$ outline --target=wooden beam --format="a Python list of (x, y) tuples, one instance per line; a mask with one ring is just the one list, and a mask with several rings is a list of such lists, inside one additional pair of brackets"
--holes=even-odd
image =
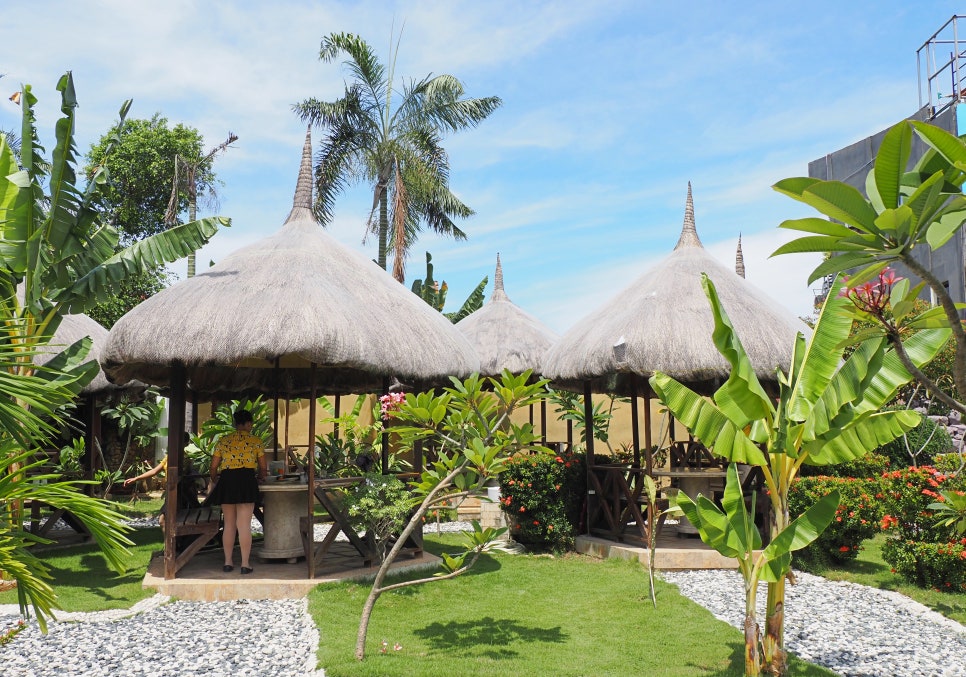
[(176, 532), (177, 516), (177, 494), (181, 460), (184, 445), (186, 376), (185, 365), (178, 363), (172, 363), (170, 373), (169, 418), (168, 427), (168, 463), (166, 471), (164, 549), (164, 574), (166, 581), (175, 578), (177, 571)]

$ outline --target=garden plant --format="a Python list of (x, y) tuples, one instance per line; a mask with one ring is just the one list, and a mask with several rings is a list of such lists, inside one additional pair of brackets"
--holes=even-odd
[(410, 536), (431, 509), (483, 491), (486, 482), (505, 470), (507, 462), (513, 455), (523, 452), (546, 450), (536, 444), (531, 424), (516, 425), (510, 418), (514, 410), (540, 402), (546, 381), (530, 383), (531, 373), (527, 371), (517, 377), (505, 371), (501, 378), (481, 378), (477, 373), (463, 381), (452, 379), (452, 385), (438, 393), (409, 394), (389, 412), (402, 449), (411, 450), (418, 441), (432, 441), (436, 458), (412, 484), (414, 511), (379, 568), (363, 608), (355, 649), (356, 659), (364, 659), (369, 622), (376, 602), (384, 592), (402, 587), (453, 578), (471, 569), (484, 551), (495, 546), (505, 529), (482, 528), (475, 521), (472, 531), (466, 532), (466, 549), (457, 555), (443, 554), (443, 572), (436, 576), (398, 583), (384, 584), (389, 568)]
[[(706, 542), (724, 555), (737, 558), (746, 584), (746, 674), (786, 675), (787, 663), (783, 632), (786, 574), (790, 571), (792, 552), (812, 543), (834, 517), (839, 498), (836, 491), (825, 496), (794, 520), (790, 520), (789, 489), (803, 464), (827, 465), (852, 460), (892, 440), (919, 423), (920, 415), (910, 411), (880, 411), (900, 386), (913, 378), (885, 337), (867, 340), (843, 362), (844, 345), (852, 324), (847, 299), (831, 294), (826, 300), (809, 341), (799, 333), (788, 374), (778, 370), (778, 395), (776, 399), (762, 386), (720, 302), (712, 282), (704, 275), (702, 282), (712, 307), (715, 345), (731, 366), (730, 378), (708, 400), (663, 373), (657, 373), (649, 380), (661, 402), (709, 449), (731, 462), (722, 508), (700, 495), (696, 501), (679, 493), (678, 504)], [(762, 542), (741, 495), (734, 462), (760, 466), (771, 503), (770, 543), (758, 556), (754, 554)], [(926, 364), (948, 340), (948, 328), (923, 330), (908, 338), (902, 347), (913, 366)], [(754, 599), (759, 578), (768, 582), (765, 628), (760, 646)]]

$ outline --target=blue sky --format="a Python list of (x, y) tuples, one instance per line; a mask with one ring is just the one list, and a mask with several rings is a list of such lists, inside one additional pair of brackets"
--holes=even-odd
[[(687, 182), (692, 181), (698, 231), (708, 251), (731, 266), (741, 232), (748, 279), (797, 315), (809, 313), (812, 296), (805, 279), (817, 260), (806, 256), (767, 257), (788, 237), (776, 227), (783, 220), (812, 214), (769, 188), (781, 178), (807, 174), (807, 163), (911, 115), (919, 106), (915, 51), (959, 9), (954, 2), (753, 2), (547, 1), (313, 2), (294, 0), (247, 2), (168, 0), (162, 3), (36, 0), (4, 7), (0, 127), (14, 128), (20, 110), (6, 98), (24, 82), (35, 88), (41, 137), (50, 146), (60, 101), (54, 87), (61, 73), (72, 69), (80, 104), (77, 139), (81, 152), (110, 127), (123, 100), (134, 98), (129, 117), (147, 118), (155, 113), (200, 129), (210, 148), (234, 131), (240, 140), (217, 160), (216, 171), (223, 184), (218, 212), (234, 221), (199, 256), (199, 265), (278, 230), (290, 208), (305, 129), (290, 107), (308, 96), (332, 100), (341, 93), (345, 74), (338, 64), (318, 61), (321, 36), (342, 31), (360, 34), (388, 61), (390, 37), (404, 27), (396, 74), (407, 78), (447, 72), (461, 78), (469, 96), (500, 96), (504, 105), (477, 129), (450, 137), (451, 187), (477, 214), (461, 224), (469, 241), (455, 242), (427, 235), (418, 242), (407, 265), (407, 284), (424, 273), (424, 251), (432, 252), (437, 277), (450, 283), (450, 311), (488, 274), (492, 283), (496, 254), (501, 253), (509, 298), (561, 334), (671, 252), (680, 232)], [(340, 198), (331, 232), (343, 243), (375, 257), (374, 241), (361, 242), (372, 192), (361, 184)]]

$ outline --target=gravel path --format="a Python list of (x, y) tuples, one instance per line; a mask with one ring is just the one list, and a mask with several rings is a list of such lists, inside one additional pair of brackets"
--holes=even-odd
[[(959, 624), (900, 594), (845, 582), (834, 582), (806, 573), (796, 572), (797, 585), (786, 585), (785, 641), (787, 649), (804, 659), (829, 668), (846, 677), (966, 677), (966, 628)], [(681, 593), (710, 610), (718, 618), (738, 628), (742, 627), (744, 610), (743, 580), (738, 572), (717, 570), (662, 571), (662, 579), (679, 586)], [(764, 619), (766, 587), (763, 583), (758, 594), (760, 624)]]
[[(181, 677), (188, 675), (293, 676), (324, 675), (324, 670), (314, 671), (319, 635), (307, 611), (307, 600), (204, 602), (171, 601), (163, 595), (155, 595), (129, 609), (91, 613), (60, 613), (45, 637), (33, 622), (6, 646), (0, 646), (0, 674), (4, 677), (136, 676)], [(796, 572), (798, 584), (787, 587), (786, 648), (806, 660), (822, 665), (846, 677), (966, 677), (966, 628), (899, 594)], [(732, 570), (662, 571), (661, 578), (678, 586), (682, 593), (736, 628), (741, 626), (744, 605), (741, 576)], [(20, 620), (17, 606), (0, 606), (0, 634)], [(443, 523), (442, 531), (456, 531), (469, 526), (463, 523)], [(759, 619), (764, 617), (765, 585), (759, 593)], [(435, 533), (435, 524), (426, 526), (426, 533)]]

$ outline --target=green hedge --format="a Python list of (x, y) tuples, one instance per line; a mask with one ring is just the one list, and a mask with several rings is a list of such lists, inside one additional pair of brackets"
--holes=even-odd
[(938, 591), (961, 592), (966, 591), (966, 539), (950, 543), (932, 543), (895, 539), (889, 539), (883, 546), (882, 554), (884, 560), (890, 564), (895, 572), (911, 583), (924, 588), (931, 588)]
[(542, 454), (514, 458), (500, 475), (502, 509), (507, 513), (513, 539), (524, 544), (556, 550), (572, 549), (579, 526), (586, 493), (586, 467), (584, 454), (571, 454), (551, 455)]
[(792, 483), (789, 493), (789, 511), (792, 518), (797, 517), (822, 497), (836, 489), (840, 491), (841, 499), (835, 518), (829, 526), (812, 544), (795, 554), (795, 565), (804, 569), (816, 571), (854, 559), (860, 551), (862, 541), (876, 536), (882, 516), (881, 507), (875, 496), (881, 495), (879, 480), (820, 476), (816, 477), (800, 477)]

